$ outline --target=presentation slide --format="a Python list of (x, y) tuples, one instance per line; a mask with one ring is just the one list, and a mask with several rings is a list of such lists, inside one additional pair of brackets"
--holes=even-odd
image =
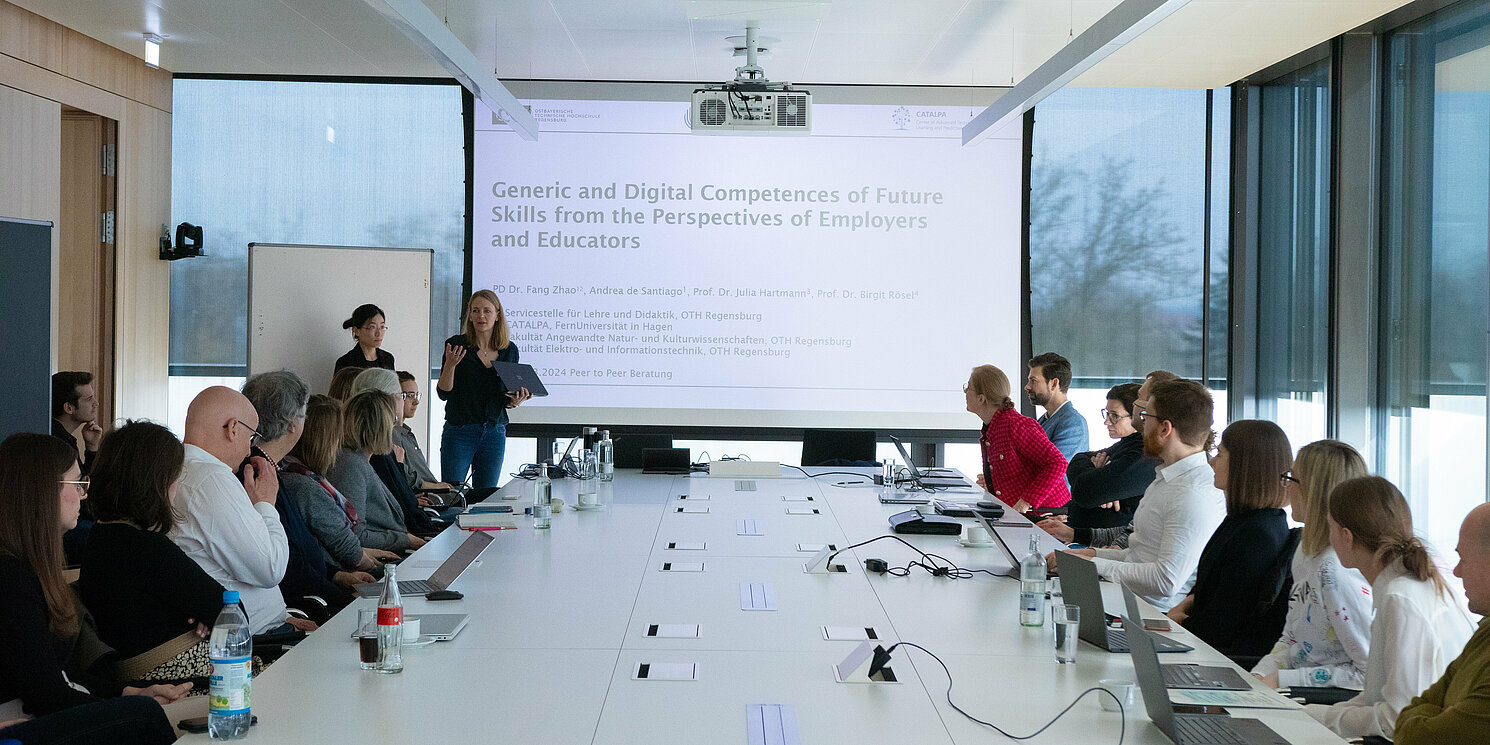
[(965, 411), (961, 387), (975, 364), (998, 364), (1020, 385), (1020, 143), (1017, 123), (1007, 135), (964, 148), (959, 133), (975, 109), (951, 106), (816, 104), (808, 136), (693, 135), (688, 128), (688, 101), (534, 100), (531, 107), (543, 130), (538, 142), (523, 141), (478, 102), (476, 115), (473, 285), (499, 294), (523, 362), (533, 365), (552, 394), (517, 409), (517, 422), (905, 429), (975, 429), (978, 421)]

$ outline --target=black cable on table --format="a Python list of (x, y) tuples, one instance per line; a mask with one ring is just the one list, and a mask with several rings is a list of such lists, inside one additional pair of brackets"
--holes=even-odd
[(899, 646), (908, 646), (924, 652), (941, 666), (948, 678), (946, 697), (949, 706), (972, 722), (985, 726), (1012, 740), (1021, 741), (1037, 737), (1054, 724), (1090, 693), (1096, 692), (1113, 697), (1119, 708), (1120, 722), (1120, 733), (1118, 745), (1123, 745), (1126, 727), (1125, 710), (1121, 700), (1110, 691), (1099, 687), (1087, 689), (1080, 694), (1051, 720), (1031, 734), (1021, 736), (1011, 734), (993, 723), (979, 719), (961, 708), (952, 700), (951, 694), (953, 686), (953, 680), (948, 667), (940, 658), (922, 646), (911, 642), (901, 641), (884, 650), (887, 655)]

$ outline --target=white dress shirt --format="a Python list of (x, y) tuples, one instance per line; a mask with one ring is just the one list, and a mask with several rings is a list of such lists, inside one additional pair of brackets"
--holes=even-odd
[(179, 521), (168, 534), (172, 541), (226, 589), (238, 591), (254, 635), (282, 625), (286, 619), (286, 607), (278, 586), (286, 570), (289, 554), (287, 538), (275, 507), (267, 503), (252, 501), (230, 467), (197, 446), (186, 444), (185, 462), (173, 503)]
[(1352, 738), (1373, 735), (1392, 738), (1398, 713), (1415, 697), (1439, 680), (1449, 663), (1458, 657), (1477, 627), (1458, 592), (1440, 593), (1432, 580), (1420, 581), (1407, 572), (1399, 558), (1381, 572), (1372, 586), (1375, 615), (1371, 625), (1370, 653), (1362, 692), (1350, 700), (1331, 705), (1306, 705), (1305, 711), (1342, 737)]
[(1224, 493), (1214, 487), (1214, 473), (1203, 451), (1157, 469), (1155, 479), (1147, 488), (1134, 516), (1128, 547), (1123, 549), (1097, 549), (1094, 562), (1102, 578), (1123, 585), (1161, 610), (1167, 611), (1183, 599), (1193, 585), (1200, 555), (1226, 513)]

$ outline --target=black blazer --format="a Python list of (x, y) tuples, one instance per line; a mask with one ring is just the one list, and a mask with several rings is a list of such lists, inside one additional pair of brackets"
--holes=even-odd
[(334, 371), (345, 367), (364, 368), (380, 368), (392, 371), (396, 369), (394, 355), (380, 348), (376, 350), (376, 361), (370, 361), (366, 360), (359, 346), (354, 346), (351, 350), (337, 359), (334, 366)]
[[(1070, 461), (1067, 472), (1072, 498), (1068, 506), (1068, 524), (1075, 530), (1123, 526), (1131, 523), (1139, 502), (1149, 484), (1153, 481), (1159, 461), (1145, 456), (1142, 451), (1142, 433), (1134, 432), (1102, 451), (1108, 454), (1109, 464), (1098, 469), (1092, 465), (1093, 452), (1078, 453)], [(1122, 510), (1116, 511), (1099, 507), (1113, 501), (1122, 502)], [(1078, 535), (1077, 542), (1084, 543), (1082, 536)]]
[[(1181, 625), (1227, 656), (1261, 656), (1269, 653), (1281, 635), (1287, 609), (1287, 597), (1291, 589), (1291, 535), (1283, 509), (1270, 508), (1252, 510), (1227, 516), (1209, 540), (1200, 557), (1193, 589), (1194, 602), (1190, 614)], [(1277, 596), (1267, 598), (1275, 587), (1281, 587)], [(1288, 574), (1279, 586), (1280, 572)]]

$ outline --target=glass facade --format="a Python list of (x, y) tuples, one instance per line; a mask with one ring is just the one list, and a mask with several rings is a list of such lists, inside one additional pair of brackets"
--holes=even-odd
[(1288, 435), (1294, 449), (1326, 436), (1330, 317), (1332, 112), (1329, 58), (1261, 86), (1260, 139), (1260, 168), (1258, 176), (1258, 287), (1256, 371), (1258, 417), (1276, 422)]
[(173, 84), (172, 215), (205, 227), (205, 256), (172, 263), (171, 376), (230, 378), (245, 375), (247, 347), (247, 244), (251, 242), (367, 246), (413, 246), (434, 248), (430, 360), (439, 360), (439, 345), (454, 327), (460, 311), (464, 244), (464, 142), (461, 87), (454, 85), (229, 80), (177, 78)]
[[(1087, 420), (1094, 449), (1111, 441), (1097, 416), (1110, 385), (1140, 380), (1150, 370), (1165, 369), (1187, 377), (1223, 383), (1226, 372), (1226, 275), (1230, 112), (1227, 97), (1200, 90), (1098, 89), (1067, 88), (1037, 105), (1032, 143), (1029, 226), (1032, 340), (1035, 354), (1053, 350), (1072, 360), (1072, 402)], [(1217, 421), (1225, 421), (1225, 391), (1217, 390)], [(1023, 379), (1026, 370), (1008, 371), (1012, 379)]]
[(1382, 174), (1383, 207), (1379, 417), (1383, 430), (1379, 469), (1409, 497), (1417, 524), (1444, 552), (1452, 549), (1463, 514), (1486, 499), (1486, 367), (1490, 285), (1490, 77), (1490, 2), (1461, 3), (1387, 34)]

